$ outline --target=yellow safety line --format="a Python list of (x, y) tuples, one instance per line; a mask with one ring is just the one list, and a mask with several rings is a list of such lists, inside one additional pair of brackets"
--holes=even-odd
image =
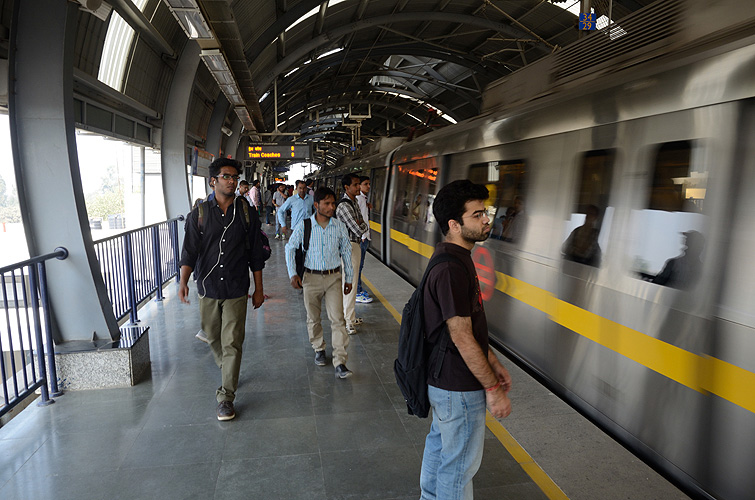
[(486, 412), (486, 425), (504, 446), (510, 454), (550, 500), (568, 500), (567, 496), (532, 458), (499, 421), (494, 418), (489, 412)]
[(371, 290), (373, 294), (384, 306), (392, 315), (396, 321), (400, 324), (401, 322), (401, 314), (396, 310), (370, 281), (363, 274), (361, 279)]
[[(519, 444), (504, 427), (501, 423), (496, 420), (490, 413), (486, 411), (486, 425), (502, 444), (514, 459), (531, 478), (550, 500), (568, 500), (567, 496)], [(362, 280), (383, 305), (393, 316), (400, 325), (401, 321), (401, 316), (395, 308), (387, 300), (371, 282), (362, 275)]]
[[(755, 412), (755, 373), (711, 356), (695, 354), (561, 300), (548, 291), (505, 274), (496, 271), (496, 289), (544, 313), (554, 322), (592, 341), (698, 392), (715, 394), (751, 412)], [(391, 229), (391, 238), (414, 252), (429, 258), (432, 254), (431, 247), (411, 238), (407, 234)]]

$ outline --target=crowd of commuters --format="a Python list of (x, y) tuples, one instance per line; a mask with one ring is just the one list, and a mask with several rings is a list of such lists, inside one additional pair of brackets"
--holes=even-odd
[[(355, 303), (373, 302), (362, 285), (361, 275), (365, 253), (369, 245), (370, 178), (347, 173), (341, 180), (344, 194), (340, 201), (328, 186), (314, 190), (311, 181), (296, 181), (295, 190), (283, 184), (271, 185), (263, 192), (258, 181), (240, 180), (241, 163), (231, 159), (218, 159), (210, 165), (211, 196), (197, 202), (187, 218), (180, 267), (179, 299), (189, 303), (189, 277), (193, 272), (199, 300), (201, 330), (196, 336), (208, 344), (221, 374), (221, 383), (216, 392), (218, 420), (232, 420), (235, 416), (234, 401), (238, 385), (249, 297), (255, 310), (265, 302), (262, 274), (265, 263), (260, 217), (269, 226), (275, 226), (275, 239), (286, 240), (285, 255), (288, 278), (293, 288), (302, 290), (308, 334), (316, 366), (328, 365), (321, 316), (323, 300), (331, 325), (332, 363), (337, 378), (344, 379), (354, 375), (347, 367), (349, 339), (364, 320), (356, 316)], [(423, 292), (425, 336), (432, 345), (448, 332), (451, 341), (443, 355), (429, 359), (428, 394), (432, 411), (432, 423), (425, 442), (420, 479), (421, 499), (473, 499), (472, 480), (482, 461), (486, 408), (497, 418), (508, 416), (511, 410), (508, 394), (512, 379), (489, 347), (486, 316), (471, 252), (477, 242), (485, 241), (491, 234), (491, 221), (485, 208), (488, 188), (462, 179), (441, 188), (431, 209), (444, 237), (433, 255), (448, 254), (453, 257), (430, 269)], [(253, 295), (248, 295), (253, 279), (254, 287)]]

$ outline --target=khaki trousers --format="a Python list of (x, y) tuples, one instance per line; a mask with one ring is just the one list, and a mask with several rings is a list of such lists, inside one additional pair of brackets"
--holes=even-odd
[[(347, 325), (353, 325), (356, 319), (355, 307), (357, 290), (357, 280), (353, 280), (351, 292), (347, 295), (343, 295), (343, 307), (345, 320)], [(361, 260), (361, 252), (360, 243), (351, 242), (351, 247), (352, 251), (351, 255), (352, 267), (354, 271), (354, 277), (358, 279), (358, 272)], [(344, 279), (342, 284), (345, 284), (345, 274), (343, 274)]]
[(315, 351), (323, 351), (327, 345), (324, 340), (321, 322), (321, 314), (322, 302), (324, 297), (328, 317), (331, 323), (333, 354), (333, 365), (345, 364), (347, 360), (347, 354), (346, 350), (350, 341), (347, 331), (343, 313), (341, 279), (341, 273), (326, 275), (305, 272), (302, 282), (305, 308), (307, 312), (307, 326), (310, 344)]
[(245, 293), (243, 297), (232, 299), (224, 299), (200, 298), (200, 318), (202, 330), (206, 333), (213, 356), (217, 365), (221, 370), (221, 384), (216, 393), (217, 402), (234, 400), (238, 384), (242, 352), (242, 346), (245, 336), (245, 326), (248, 297)]

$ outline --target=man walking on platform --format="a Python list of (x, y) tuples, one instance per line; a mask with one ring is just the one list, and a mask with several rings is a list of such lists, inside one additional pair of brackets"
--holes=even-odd
[(313, 198), (308, 194), (305, 182), (301, 180), (296, 180), (296, 194), (288, 198), (278, 210), (277, 216), (279, 225), (281, 226), (281, 237), (285, 236), (287, 230), (286, 225), (286, 212), (291, 211), (291, 228), (296, 227), (299, 222), (306, 218), (311, 216), (313, 212)]
[[(314, 201), (315, 214), (308, 218), (311, 224), (308, 249), (305, 254), (303, 279), (298, 275), (296, 269), (295, 255), (305, 238), (305, 221), (299, 222), (294, 228), (285, 249), (287, 269), (293, 288), (303, 290), (309, 340), (315, 352), (315, 365), (326, 366), (325, 344), (321, 322), (321, 308), (324, 297), (332, 332), (333, 362), (336, 378), (348, 378), (352, 373), (346, 366), (349, 337), (347, 333), (342, 304), (342, 289), (344, 296), (352, 291), (353, 273), (351, 258), (351, 245), (346, 228), (343, 223), (333, 217), (335, 210), (335, 193), (327, 187), (321, 187), (315, 192)], [(344, 283), (342, 288), (342, 274)]]
[[(361, 277), (364, 264), (365, 256), (371, 240), (369, 226), (368, 230), (362, 235), (362, 239), (360, 243), (360, 261), (358, 273), (356, 302), (363, 303), (370, 303), (374, 301), (363, 287)], [(357, 203), (364, 220), (369, 225), (369, 213), (373, 206), (368, 201), (371, 184), (370, 178), (366, 176), (360, 176), (360, 192), (356, 197)]]
[(252, 186), (249, 195), (250, 202), (253, 207), (257, 210), (259, 216), (262, 214), (262, 202), (260, 188), (260, 181), (256, 179), (252, 181)]
[(238, 383), (244, 338), (248, 293), (250, 286), (249, 269), (253, 273), (255, 288), (252, 298), (254, 309), (259, 308), (264, 301), (262, 274), (265, 260), (260, 237), (260, 222), (244, 198), (234, 196), (241, 169), (241, 162), (221, 157), (209, 166), (211, 178), (215, 180), (215, 198), (201, 204), (189, 214), (185, 224), (185, 236), (180, 264), (179, 299), (188, 304), (188, 279), (195, 268), (199, 298), (201, 328), (205, 333), (216, 363), (221, 370), (222, 382), (216, 393), (218, 420), (232, 420), (235, 416), (234, 401)]
[[(435, 265), (428, 274), (423, 292), (425, 327), (428, 341), (433, 344), (439, 343), (447, 331), (451, 341), (444, 356), (430, 356), (428, 368), (428, 393), (433, 415), (430, 431), (426, 438), (420, 479), (421, 499), (473, 499), (472, 480), (482, 462), (486, 406), (495, 418), (507, 417), (512, 409), (507, 394), (511, 387), (511, 378), (488, 345), (488, 329), (480, 288), (471, 254), (476, 242), (487, 240), (491, 230), (490, 221), (484, 202), (488, 197), (488, 189), (466, 179), (449, 183), (439, 191), (433, 204), (433, 213), (445, 239), (437, 245), (434, 255), (450, 254), (453, 259)], [(441, 365), (436, 379), (437, 363)]]
[[(355, 269), (359, 268), (361, 261), (361, 252), (360, 245), (364, 234), (369, 231), (367, 224), (364, 220), (356, 201), (356, 197), (360, 192), (360, 177), (355, 174), (346, 174), (341, 181), (345, 192), (336, 209), (336, 217), (348, 227), (349, 238), (352, 246), (351, 261)], [(362, 318), (357, 318), (355, 310), (356, 294), (355, 288), (343, 296), (343, 307), (348, 333), (356, 334), (356, 326), (363, 322)]]
[[(273, 193), (272, 201), (273, 205), (278, 212), (283, 204), (284, 204), (287, 197), (285, 190), (286, 186), (283, 184), (278, 184), (275, 191)], [(278, 239), (282, 237), (280, 230), (280, 226), (276, 212), (275, 222), (276, 224), (275, 239)]]

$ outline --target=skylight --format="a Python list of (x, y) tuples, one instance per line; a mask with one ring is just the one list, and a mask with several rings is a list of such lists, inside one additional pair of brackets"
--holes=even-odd
[[(288, 27), (285, 31), (288, 31), (297, 25), (303, 22), (309, 18), (317, 14), (320, 10), (320, 6), (319, 6), (311, 10)], [(332, 7), (347, 0), (330, 0), (327, 6)]]
[[(122, 91), (123, 82), (125, 74), (127, 61), (133, 39), (135, 32), (117, 13), (113, 12), (111, 16), (103, 48), (102, 56), (98, 72), (98, 79), (102, 82), (118, 91)], [(132, 0), (136, 7), (143, 10), (147, 0)]]

